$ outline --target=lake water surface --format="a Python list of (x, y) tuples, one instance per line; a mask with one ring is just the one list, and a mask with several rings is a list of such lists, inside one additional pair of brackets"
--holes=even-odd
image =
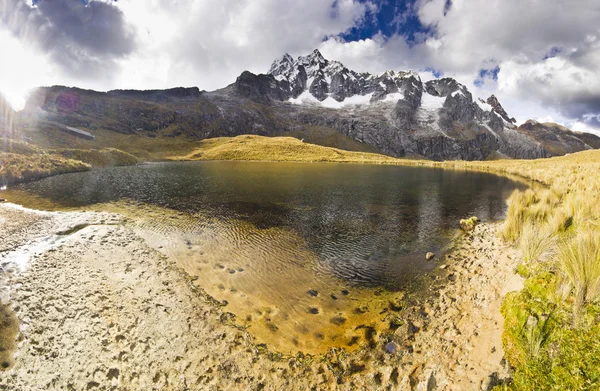
[(198, 277), (196, 283), (217, 299), (228, 302), (226, 308), (261, 341), (289, 353), (296, 351), (321, 352), (332, 346), (354, 347), (367, 340), (389, 324), (412, 283), (436, 266), (438, 261), (425, 261), (425, 252), (440, 254), (456, 232), (459, 219), (474, 215), (483, 220), (502, 219), (506, 209), (506, 199), (513, 190), (524, 186), (503, 177), (483, 173), (416, 167), (340, 164), (236, 162), (182, 162), (147, 164), (129, 167), (118, 167), (57, 176), (13, 188), (7, 194), (31, 193), (62, 207), (88, 207), (96, 204), (123, 205), (138, 217), (136, 227), (152, 246), (174, 259), (190, 274)]

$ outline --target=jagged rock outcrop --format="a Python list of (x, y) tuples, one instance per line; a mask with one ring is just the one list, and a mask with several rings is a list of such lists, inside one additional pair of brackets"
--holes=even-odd
[(405, 89), (406, 85), (419, 78), (415, 72), (402, 72), (388, 71), (378, 75), (374, 75), (367, 73), (358, 73), (347, 68), (341, 63), (337, 61), (330, 61), (324, 58), (318, 50), (315, 50), (307, 56), (299, 56), (295, 61), (290, 55), (286, 54), (273, 62), (268, 73), (273, 76), (281, 85), (284, 90), (293, 98), (298, 98), (305, 92), (304, 98), (312, 97), (319, 101), (323, 101), (329, 97), (337, 102), (344, 102), (346, 98), (362, 97), (361, 102), (373, 102), (385, 99), (388, 95), (396, 94)]
[(498, 100), (495, 96), (496, 95), (491, 95), (487, 100), (486, 102), (490, 105), (491, 105), (494, 111), (495, 112), (503, 118), (506, 122), (511, 123), (516, 123), (516, 119), (514, 118), (509, 118), (508, 115)]
[(294, 59), (287, 54), (273, 62), (267, 74), (244, 72), (230, 86), (211, 92), (202, 91), (195, 87), (145, 91), (123, 90), (100, 92), (58, 86), (38, 89), (33, 92), (24, 110), (12, 118), (13, 123), (30, 129), (37, 128), (47, 132), (66, 126), (79, 128), (92, 132), (106, 130), (155, 138), (184, 137), (194, 139), (245, 134), (273, 135), (300, 134), (312, 142), (325, 142), (323, 137), (311, 138), (314, 132), (335, 134), (363, 150), (376, 151), (399, 157), (417, 155), (436, 160), (464, 159), (477, 160), (499, 157), (528, 158), (545, 157), (600, 147), (600, 138), (590, 134), (577, 134), (557, 125), (529, 122), (517, 127), (515, 119), (510, 117), (495, 96), (484, 99), (473, 96), (464, 85), (449, 77), (423, 82), (417, 73), (410, 71), (387, 71), (381, 74), (359, 73), (345, 67), (341, 62), (326, 60), (317, 49), (308, 55)]

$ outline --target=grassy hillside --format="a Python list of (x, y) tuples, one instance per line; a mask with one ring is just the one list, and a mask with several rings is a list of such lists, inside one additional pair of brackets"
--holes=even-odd
[[(170, 129), (164, 129), (151, 133), (141, 133), (125, 134), (103, 129), (85, 129), (95, 134), (96, 140), (88, 140), (66, 133), (54, 124), (40, 122), (36, 128), (22, 130), (23, 134), (32, 139), (34, 144), (47, 149), (92, 149), (115, 148), (131, 154), (143, 160), (152, 161), (162, 160), (170, 156), (181, 156), (190, 154), (201, 146), (201, 141), (191, 139), (184, 136), (173, 137), (169, 136)], [(367, 144), (356, 141), (331, 129), (317, 126), (308, 126), (301, 129), (283, 132), (275, 135), (281, 137), (293, 137), (308, 143), (337, 148), (347, 151), (355, 151), (377, 153), (377, 149)]]
[(86, 150), (84, 149), (63, 149), (51, 150), (48, 152), (67, 158), (81, 161), (89, 164), (94, 167), (103, 167), (114, 166), (133, 165), (139, 163), (139, 159), (130, 154), (114, 148), (108, 148), (99, 150), (93, 149)]
[(65, 158), (60, 156), (45, 154), (34, 154), (28, 155), (0, 152), (0, 185), (9, 185), (14, 183), (31, 181), (54, 175), (71, 172), (85, 171), (91, 169), (91, 166), (80, 161)]
[(153, 138), (139, 134), (125, 134), (103, 129), (90, 130), (96, 138), (95, 140), (88, 140), (66, 133), (50, 123), (39, 123), (37, 128), (25, 131), (22, 133), (32, 139), (32, 143), (46, 149), (77, 149), (82, 150), (114, 148), (131, 154), (142, 160), (150, 161), (163, 160), (167, 156), (188, 154), (198, 146), (199, 142), (182, 137), (171, 138), (162, 136), (160, 131)]
[(318, 162), (376, 163), (381, 164), (395, 164), (399, 159), (378, 154), (362, 152), (353, 152), (306, 143), (291, 137), (267, 137), (251, 135), (243, 135), (231, 138), (226, 137), (209, 139), (201, 141), (198, 148), (186, 156), (172, 156), (171, 160), (240, 160)]
[(308, 143), (350, 151), (377, 153), (380, 153), (376, 148), (368, 144), (357, 141), (340, 133), (330, 128), (319, 126), (306, 126), (303, 128), (284, 132), (274, 135), (280, 137), (293, 137)]
[(121, 165), (132, 165), (140, 161), (132, 155), (116, 149), (87, 150), (79, 149), (68, 149), (46, 150), (28, 143), (0, 137), (0, 186), (36, 180), (50, 176), (64, 173), (85, 171), (95, 167), (101, 167)]

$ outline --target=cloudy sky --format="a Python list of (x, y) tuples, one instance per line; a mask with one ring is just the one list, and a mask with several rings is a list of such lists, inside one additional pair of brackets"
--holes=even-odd
[(0, 0), (0, 92), (17, 108), (23, 104), (28, 90), (36, 86), (59, 84), (102, 90), (118, 88), (152, 89), (179, 86), (196, 86), (209, 91), (230, 84), (242, 71), (265, 72), (273, 60), (286, 52), (297, 57), (318, 47), (326, 58), (339, 60), (355, 71), (416, 70), (425, 78), (452, 76), (468, 86), (475, 95), (483, 97), (496, 94), (508, 112), (520, 122), (530, 118), (561, 123), (576, 130), (600, 133), (600, 1), (596, 0), (117, 0)]

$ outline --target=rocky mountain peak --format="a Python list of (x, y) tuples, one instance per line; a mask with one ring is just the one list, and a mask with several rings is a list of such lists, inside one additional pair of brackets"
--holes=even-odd
[(381, 74), (360, 73), (350, 70), (338, 61), (327, 59), (316, 49), (308, 55), (300, 56), (295, 60), (289, 55), (276, 59), (270, 67), (269, 72), (289, 95), (292, 103), (323, 103), (327, 106), (332, 107), (350, 104), (362, 104), (385, 100), (396, 101), (402, 97), (410, 83), (416, 83), (421, 84), (419, 76), (415, 73), (389, 70)]
[(318, 49), (313, 49), (315, 50), (308, 55), (306, 56), (300, 56), (299, 59), (303, 64), (311, 65), (315, 64), (327, 64), (328, 61), (325, 59)]
[(492, 94), (487, 100), (486, 102), (493, 108), (494, 112), (495, 112), (502, 117), (507, 123), (515, 124), (517, 119), (509, 117), (508, 115), (496, 97)]
[(285, 53), (282, 57), (277, 59), (273, 61), (269, 70), (268, 73), (274, 75), (272, 76), (277, 76), (288, 73), (292, 70), (294, 62), (293, 58), (289, 54)]
[(451, 94), (457, 91), (461, 90), (463, 93), (467, 91), (466, 87), (458, 82), (452, 78), (444, 78), (440, 79), (435, 79), (427, 82), (425, 85), (426, 92), (431, 95), (441, 97), (446, 97)]

